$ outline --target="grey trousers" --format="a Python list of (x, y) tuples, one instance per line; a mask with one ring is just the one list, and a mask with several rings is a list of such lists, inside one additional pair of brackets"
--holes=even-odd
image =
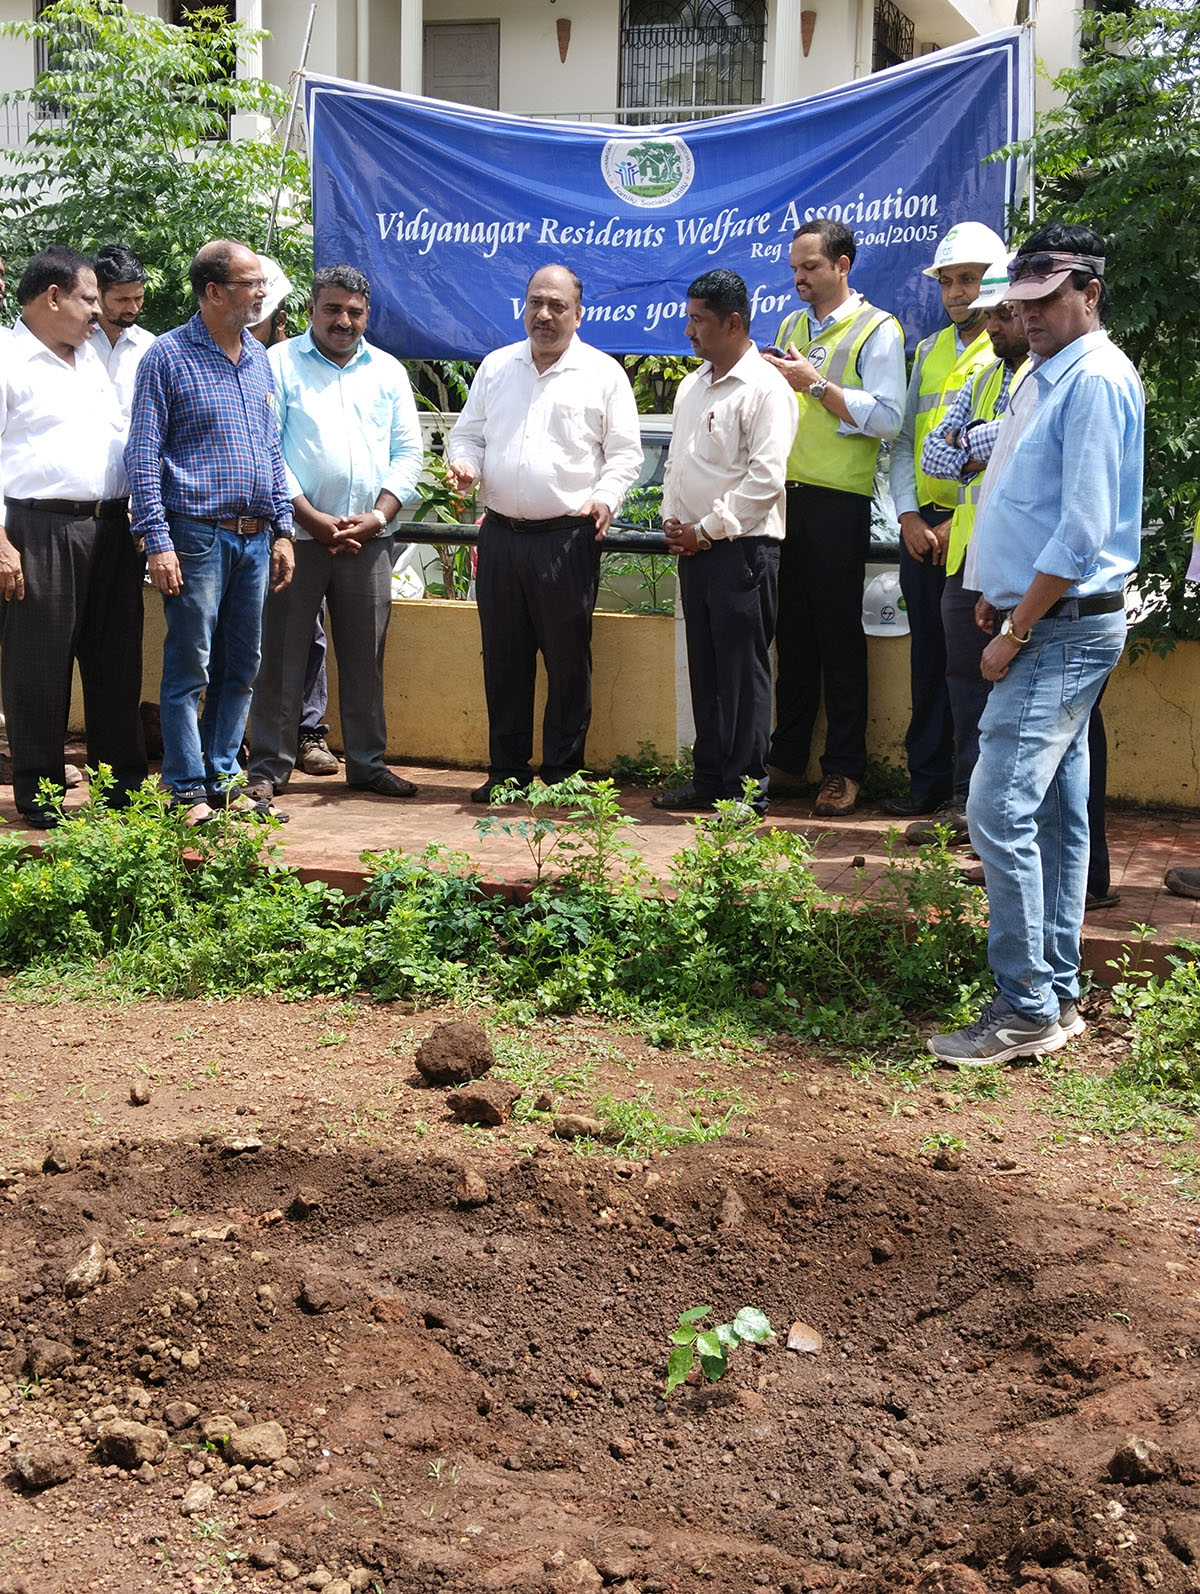
[(338, 694), (347, 781), (353, 784), (366, 783), (385, 770), (386, 722), (383, 701), (383, 653), (391, 612), (392, 536), (370, 539), (358, 554), (332, 555), (322, 543), (305, 539), (295, 543), (295, 571), (291, 583), (279, 593), (269, 594), (264, 609), (261, 667), (254, 687), (251, 711), (249, 775), (252, 780), (285, 784), (293, 771), (298, 751), (298, 728), (314, 624), (323, 599), (327, 605), (331, 639), (338, 666)]

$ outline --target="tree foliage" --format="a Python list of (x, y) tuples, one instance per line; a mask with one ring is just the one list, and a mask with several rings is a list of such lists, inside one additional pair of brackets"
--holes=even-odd
[(1200, 638), (1200, 600), (1184, 581), (1200, 494), (1200, 187), (1200, 9), (1183, 0), (1178, 4), (1105, 7), (1085, 14), (1082, 63), (1054, 79), (1064, 103), (1039, 119), (1035, 140), (1039, 221), (1062, 218), (1091, 226), (1107, 241), (1107, 277), (1113, 297), (1107, 328), (1139, 368), (1147, 392), (1146, 533), (1138, 585), (1148, 608), (1134, 630), (1135, 642), (1165, 651), (1175, 638)]
[[(281, 160), (278, 136), (230, 140), (229, 117), (245, 113), (264, 118), (275, 131), (287, 112), (287, 96), (268, 82), (236, 75), (236, 63), (263, 36), (215, 11), (192, 11), (186, 26), (174, 26), (129, 9), (119, 0), (56, 0), (39, 18), (3, 24), (0, 34), (40, 42), (49, 70), (39, 73), (31, 89), (0, 95), (2, 103), (33, 101), (37, 120), (25, 145), (8, 153), (0, 171), (0, 212), (9, 264), (16, 265), (53, 242), (87, 251), (117, 239), (130, 244), (148, 269), (146, 324), (157, 331), (185, 320), (193, 306), (185, 268), (198, 247), (210, 238), (228, 236), (262, 249)], [(289, 151), (284, 176), (292, 209), (270, 250), (297, 283), (311, 271), (311, 239), (300, 224), (307, 219), (308, 178), (305, 157)]]

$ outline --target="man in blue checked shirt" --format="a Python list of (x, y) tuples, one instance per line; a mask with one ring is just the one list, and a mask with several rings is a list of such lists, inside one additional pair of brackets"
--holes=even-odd
[(327, 601), (338, 670), (340, 714), (348, 785), (394, 799), (414, 796), (417, 787), (385, 767), (386, 723), (383, 697), (383, 653), (391, 613), (392, 521), (417, 481), (424, 460), (420, 429), (408, 375), (398, 360), (365, 342), (371, 285), (356, 268), (341, 264), (316, 272), (308, 305), (309, 331), (270, 350), (287, 477), (297, 528), (295, 576), (289, 586), (268, 598), (264, 620), (262, 665), (253, 691), (249, 795), (267, 801), (286, 784), (296, 763), (298, 727), (309, 648), (320, 603)]
[(1018, 304), (1033, 359), (1032, 373), (1013, 392), (986, 473), (963, 582), (981, 592), (975, 618), (994, 633), (981, 656), (981, 673), (993, 686), (980, 722), (980, 748), (966, 807), (970, 836), (984, 866), (989, 903), (989, 961), (998, 990), (974, 1024), (930, 1038), (929, 1048), (941, 1061), (976, 1068), (1058, 1050), (1085, 1027), (1078, 1010), (1080, 946), (1089, 851), (1087, 734), (1090, 715), (1125, 641), (1124, 583), (1140, 557), (1145, 399), (1138, 374), (1100, 326), (1108, 302), (1103, 242), (1091, 229), (1057, 223), (1042, 228), (1023, 244), (1010, 264), (1008, 299)]
[(272, 397), (272, 377), (265, 349), (246, 330), (261, 318), (267, 288), (258, 256), (243, 244), (222, 239), (204, 245), (191, 262), (189, 277), (200, 308), (186, 324), (163, 335), (143, 359), (137, 373), (126, 461), (130, 481), (132, 533), (145, 544), (150, 582), (163, 594), (166, 625), (160, 707), (164, 750), (162, 778), (189, 827), (206, 822), (215, 806), (255, 806), (243, 790), (238, 758), (258, 666), (263, 606), (267, 591), (285, 587), (293, 572), (293, 517)]

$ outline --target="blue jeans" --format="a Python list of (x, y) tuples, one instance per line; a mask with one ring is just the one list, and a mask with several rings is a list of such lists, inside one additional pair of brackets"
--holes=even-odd
[[(189, 804), (206, 798), (221, 800), (242, 777), (238, 756), (246, 728), (252, 687), (259, 668), (262, 613), (269, 581), (270, 537), (266, 531), (249, 537), (182, 517), (168, 516), (170, 529), (184, 584), (179, 595), (163, 597), (166, 622), (160, 707), (164, 752), (161, 778), (177, 802)], [(205, 701), (202, 718), (198, 712), (202, 693)]]
[(1123, 612), (1071, 619), (1064, 616), (1037, 622), (1030, 642), (1016, 652), (1006, 677), (993, 685), (980, 722), (980, 748), (966, 807), (971, 840), (983, 863), (989, 898), (989, 961), (1000, 996), (1021, 1015), (1048, 1023), (1057, 1017), (1061, 1002), (1078, 1000), (1080, 947), (1089, 854), (1088, 799), (1089, 782), (1088, 727), (1092, 708), (1122, 651), (1127, 628)]

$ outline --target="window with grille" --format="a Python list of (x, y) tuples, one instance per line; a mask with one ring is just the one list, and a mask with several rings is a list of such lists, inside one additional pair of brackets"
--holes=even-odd
[(915, 34), (913, 22), (890, 0), (875, 0), (874, 13), (874, 40), (872, 70), (879, 71), (913, 58)]
[(655, 110), (658, 120), (669, 120), (672, 109), (694, 107), (720, 107), (761, 103), (766, 31), (766, 0), (624, 0), (621, 37), (621, 106), (628, 110)]

